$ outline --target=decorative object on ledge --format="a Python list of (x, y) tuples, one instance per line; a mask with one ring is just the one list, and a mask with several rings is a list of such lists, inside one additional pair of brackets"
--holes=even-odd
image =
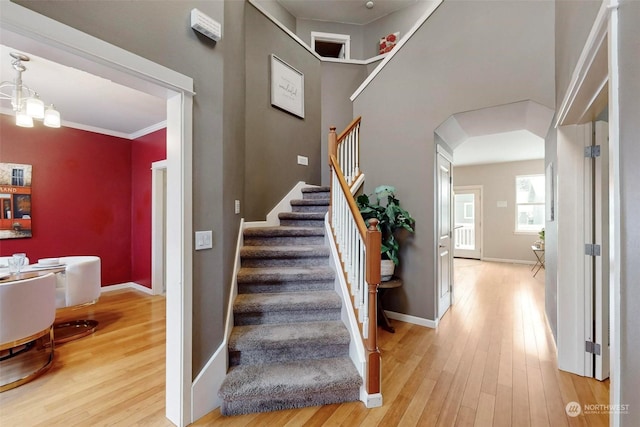
[(288, 64), (276, 56), (272, 54), (270, 67), (271, 73), (271, 105), (290, 113), (304, 119), (304, 74)]
[(384, 54), (390, 52), (396, 45), (400, 37), (398, 32), (396, 32), (381, 38), (379, 45), (379, 54)]
[(32, 238), (31, 190), (32, 180), (32, 165), (9, 163), (0, 163), (0, 239), (25, 238)]
[(59, 128), (61, 124), (60, 114), (51, 103), (45, 110), (45, 105), (36, 91), (23, 84), (22, 77), (22, 73), (28, 69), (22, 62), (27, 62), (31, 59), (26, 55), (17, 52), (13, 52), (9, 54), (13, 59), (11, 63), (16, 73), (13, 81), (5, 81), (0, 83), (0, 100), (9, 100), (15, 113), (17, 126), (26, 127), (33, 127), (33, 119), (43, 120), (44, 126), (55, 128)]
[(382, 256), (382, 269), (385, 269), (385, 261), (390, 270), (381, 271), (382, 281), (389, 280), (393, 275), (395, 268), (399, 263), (398, 255), (399, 251), (399, 244), (395, 236), (396, 231), (403, 229), (413, 234), (415, 221), (408, 212), (401, 207), (399, 201), (395, 196), (395, 187), (382, 185), (376, 188), (371, 196), (376, 198), (374, 202), (365, 194), (359, 196), (356, 200), (358, 207), (363, 218), (368, 227), (369, 220), (374, 218), (379, 221), (378, 228), (381, 232), (382, 236), (381, 254)]

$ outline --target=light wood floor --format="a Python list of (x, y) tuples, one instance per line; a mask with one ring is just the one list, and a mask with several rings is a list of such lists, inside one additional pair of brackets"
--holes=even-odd
[[(607, 414), (567, 417), (564, 407), (571, 400), (583, 404), (608, 403), (608, 384), (557, 371), (554, 344), (543, 314), (543, 275), (533, 279), (528, 266), (456, 260), (456, 303), (445, 316), (437, 330), (395, 321), (396, 334), (378, 330), (383, 360), (383, 407), (367, 410), (360, 402), (224, 418), (217, 409), (196, 422), (195, 426), (425, 426), (432, 425), (521, 426), (608, 425)], [(0, 395), (0, 423), (1, 427), (24, 426), (171, 426), (164, 416), (164, 299), (128, 290), (105, 293), (96, 306), (61, 313), (61, 318), (93, 317), (101, 322), (95, 335), (58, 346), (53, 369), (35, 381)]]

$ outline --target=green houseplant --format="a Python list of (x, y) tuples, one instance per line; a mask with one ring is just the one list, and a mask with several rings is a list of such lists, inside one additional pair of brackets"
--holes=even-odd
[[(391, 269), (399, 264), (398, 254), (399, 252), (399, 244), (395, 234), (399, 230), (404, 229), (413, 234), (415, 221), (407, 211), (400, 206), (400, 202), (395, 195), (396, 187), (383, 185), (376, 188), (371, 196), (364, 194), (357, 197), (356, 202), (360, 212), (368, 227), (369, 225), (369, 220), (375, 218), (379, 221), (378, 227), (382, 235), (381, 256), (384, 265), (384, 260), (388, 260), (392, 262)], [(383, 274), (388, 281), (390, 274)]]

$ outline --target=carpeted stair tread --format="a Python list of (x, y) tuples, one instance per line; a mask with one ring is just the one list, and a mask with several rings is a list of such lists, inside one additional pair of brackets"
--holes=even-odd
[(247, 325), (234, 327), (229, 343), (229, 351), (235, 351), (288, 347), (289, 348), (308, 344), (323, 345), (349, 344), (350, 336), (342, 321), (324, 321), (322, 322), (312, 322), (288, 324)]
[(320, 229), (317, 227), (305, 227), (283, 226), (275, 226), (271, 227), (257, 227), (244, 229), (244, 237), (303, 237), (324, 236), (324, 229)]
[(268, 267), (248, 268), (244, 267), (240, 269), (237, 275), (237, 281), (239, 284), (244, 283), (251, 283), (303, 281), (312, 281), (333, 280), (335, 276), (335, 272), (328, 266), (319, 266), (315, 267), (288, 267), (274, 268)]
[(256, 365), (242, 365), (231, 368), (220, 389), (219, 394), (223, 401), (221, 412), (226, 415), (277, 410), (351, 401), (357, 400), (362, 380), (349, 357), (338, 358), (294, 361), (285, 363)]
[(283, 219), (298, 220), (324, 220), (325, 212), (283, 212), (278, 214), (278, 218), (282, 220)]
[(331, 188), (328, 186), (312, 186), (308, 187), (303, 187), (301, 190), (302, 193), (321, 193), (330, 192)]
[(242, 246), (240, 254), (242, 258), (297, 258), (320, 257), (328, 257), (330, 254), (330, 250), (327, 246), (312, 245), (310, 246)]
[(329, 199), (296, 199), (290, 201), (290, 205), (293, 206), (328, 206), (329, 204)]
[(279, 311), (321, 311), (341, 309), (341, 300), (335, 291), (311, 291), (309, 292), (294, 292), (272, 293), (246, 294), (239, 294), (234, 303), (234, 313), (240, 314), (245, 313), (267, 312), (272, 313)]

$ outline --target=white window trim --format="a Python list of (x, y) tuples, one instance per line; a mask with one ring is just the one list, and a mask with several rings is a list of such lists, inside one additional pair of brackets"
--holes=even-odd
[(528, 202), (518, 203), (517, 198), (517, 182), (519, 178), (534, 177), (541, 177), (546, 180), (545, 174), (526, 174), (522, 175), (516, 175), (514, 182), (515, 196), (515, 200), (514, 207), (515, 205), (514, 216), (514, 235), (538, 235), (541, 230), (545, 227), (544, 222), (541, 226), (539, 230), (524, 230), (518, 229), (518, 206), (534, 206), (541, 205), (544, 209), (546, 204), (545, 202), (536, 203), (532, 202)]
[(330, 42), (335, 43), (340, 43), (344, 45), (344, 58), (339, 59), (350, 60), (350, 35), (331, 33), (318, 32), (312, 31), (311, 34), (311, 48), (315, 53), (315, 47), (316, 41)]

